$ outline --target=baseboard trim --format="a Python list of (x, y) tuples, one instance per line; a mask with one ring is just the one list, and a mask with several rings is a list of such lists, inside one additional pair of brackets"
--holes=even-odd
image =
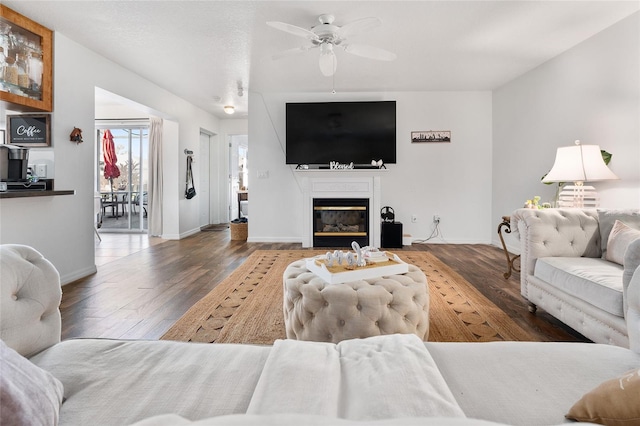
[(62, 276), (60, 278), (61, 282), (62, 287), (67, 284), (71, 283), (79, 279), (84, 278), (97, 272), (97, 268), (95, 264), (91, 267), (75, 271), (71, 274), (60, 275)]

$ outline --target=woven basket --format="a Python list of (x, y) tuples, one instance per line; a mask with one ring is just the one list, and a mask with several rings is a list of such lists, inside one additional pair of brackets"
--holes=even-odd
[(248, 236), (248, 223), (235, 223), (231, 222), (230, 225), (231, 236), (231, 240), (239, 240), (246, 241)]

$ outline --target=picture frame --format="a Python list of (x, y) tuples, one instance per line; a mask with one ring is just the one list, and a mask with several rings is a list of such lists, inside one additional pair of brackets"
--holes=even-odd
[(451, 143), (451, 130), (444, 130), (436, 131), (431, 130), (427, 131), (411, 131), (411, 143)]
[(7, 139), (6, 143), (24, 147), (51, 147), (51, 114), (18, 114), (16, 115), (7, 115), (6, 123), (7, 129)]

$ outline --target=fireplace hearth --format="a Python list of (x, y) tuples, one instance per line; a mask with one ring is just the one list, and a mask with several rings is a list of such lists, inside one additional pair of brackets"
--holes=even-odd
[(365, 198), (313, 198), (313, 247), (351, 247), (351, 243), (355, 241), (362, 246), (369, 246), (369, 199)]

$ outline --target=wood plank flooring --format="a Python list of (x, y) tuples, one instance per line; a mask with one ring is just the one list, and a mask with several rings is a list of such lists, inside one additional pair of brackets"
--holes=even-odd
[[(87, 337), (137, 339), (157, 339), (195, 303), (210, 291), (247, 258), (253, 251), (263, 249), (302, 249), (300, 244), (278, 243), (249, 243), (230, 240), (229, 229), (222, 228), (217, 231), (202, 232), (178, 241), (166, 241), (144, 235), (102, 234), (103, 241), (96, 243), (97, 273), (64, 286), (61, 308), (62, 318), (62, 338)], [(507, 264), (502, 250), (489, 245), (415, 244), (395, 251), (422, 250), (431, 252), (475, 286), (490, 300), (503, 310), (521, 326), (541, 341), (589, 341), (541, 310), (534, 314), (529, 313), (519, 289), (519, 274), (515, 273), (508, 279), (502, 278)]]

